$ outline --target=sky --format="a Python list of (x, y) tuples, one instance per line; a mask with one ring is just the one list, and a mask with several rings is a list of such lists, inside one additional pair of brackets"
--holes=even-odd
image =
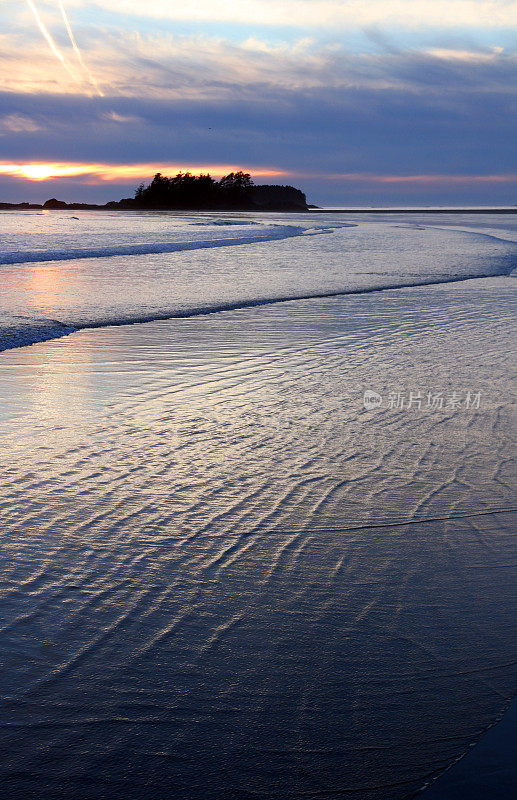
[(517, 0), (234, 0), (0, 0), (0, 200), (15, 202), (58, 199), (100, 202), (132, 196), (137, 185), (157, 172), (208, 171), (216, 177), (241, 167), (252, 174), (256, 183), (293, 184), (306, 192), (309, 201), (321, 205), (517, 205), (516, 112), (517, 70)]

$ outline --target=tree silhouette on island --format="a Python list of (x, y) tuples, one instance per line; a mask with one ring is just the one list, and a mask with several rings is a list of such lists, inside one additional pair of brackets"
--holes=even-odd
[(249, 173), (238, 171), (229, 174), (216, 181), (208, 173), (195, 176), (188, 172), (180, 173), (170, 178), (157, 173), (150, 184), (146, 188), (143, 183), (137, 189), (133, 203), (134, 207), (162, 209), (238, 209), (307, 210), (306, 196), (299, 190), (291, 186), (283, 186), (255, 185)]

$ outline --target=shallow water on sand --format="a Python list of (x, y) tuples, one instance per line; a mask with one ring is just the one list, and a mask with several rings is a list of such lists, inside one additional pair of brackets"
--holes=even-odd
[(93, 212), (71, 217), (69, 211), (49, 214), (0, 212), (0, 350), (66, 335), (75, 329), (202, 314), (211, 311), (268, 304), (281, 300), (377, 290), (381, 288), (431, 284), (480, 276), (505, 275), (515, 268), (516, 216), (465, 218), (454, 215), (363, 219), (320, 214), (196, 214)]
[[(514, 296), (512, 279), (502, 277), (356, 296), (299, 301), (191, 318), (79, 332), (65, 338), (3, 353), (0, 364), (1, 483), (3, 651), (0, 768), (10, 797), (96, 798), (282, 798), (351, 796), (372, 800), (407, 798), (459, 756), (500, 711), (515, 688), (513, 489), (514, 449), (511, 437), (511, 388)], [(362, 396), (367, 388), (382, 395), (382, 407), (366, 411)], [(427, 408), (425, 396), (444, 391), (444, 407)], [(390, 408), (391, 393), (405, 395), (405, 409)], [(424, 398), (406, 408), (409, 391)], [(480, 402), (466, 408), (468, 392)]]

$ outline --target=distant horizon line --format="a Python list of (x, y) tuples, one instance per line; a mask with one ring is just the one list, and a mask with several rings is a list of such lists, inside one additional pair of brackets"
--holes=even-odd
[[(391, 206), (360, 206), (347, 204), (339, 205), (317, 205), (308, 203), (307, 212), (300, 211), (295, 213), (403, 213), (495, 213), (506, 213), (517, 214), (517, 205), (497, 205), (493, 204), (485, 205), (470, 205), (462, 204), (457, 206), (451, 205), (404, 205), (399, 203)], [(41, 210), (47, 213), (71, 210), (80, 211), (93, 211), (97, 210), (143, 212), (149, 213), (153, 211), (192, 212), (197, 210), (208, 213), (216, 212), (225, 213), (244, 211), (251, 213), (267, 212), (267, 209), (219, 209), (201, 208), (197, 209), (181, 208), (160, 209), (146, 208), (115, 208), (112, 201), (103, 204), (74, 201), (65, 204), (66, 208), (45, 208), (45, 203), (33, 203), (29, 201), (15, 202), (0, 200), (0, 211), (10, 211)], [(271, 213), (280, 213), (273, 209)], [(294, 213), (292, 209), (285, 213)]]

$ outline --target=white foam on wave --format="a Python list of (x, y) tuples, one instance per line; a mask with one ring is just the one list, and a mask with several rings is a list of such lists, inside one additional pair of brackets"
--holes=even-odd
[[(150, 243), (140, 243), (94, 246), (83, 248), (66, 248), (6, 251), (0, 254), (0, 264), (8, 265), (54, 261), (64, 261), (89, 258), (104, 258), (125, 255), (129, 256), (158, 254), (243, 245), (261, 242), (280, 240), (301, 235), (306, 231), (298, 226), (266, 226), (252, 235), (238, 236), (219, 239), (217, 238), (195, 241), (170, 241)], [(233, 225), (242, 223), (234, 223), (229, 220), (215, 224)]]
[(78, 329), (53, 319), (31, 318), (23, 316), (14, 315), (5, 317), (0, 320), (0, 351), (25, 346), (66, 336)]

